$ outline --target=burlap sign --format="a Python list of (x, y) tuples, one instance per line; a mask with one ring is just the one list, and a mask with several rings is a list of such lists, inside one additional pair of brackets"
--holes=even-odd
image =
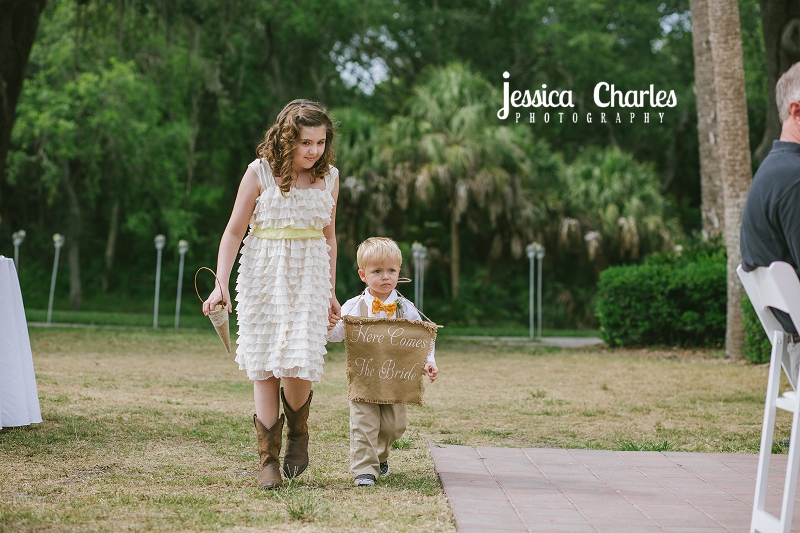
[(344, 320), (344, 340), (347, 356), (348, 400), (382, 404), (396, 403), (422, 405), (424, 366), (432, 343), (436, 337), (437, 325), (433, 323), (407, 319), (371, 318), (345, 315)]

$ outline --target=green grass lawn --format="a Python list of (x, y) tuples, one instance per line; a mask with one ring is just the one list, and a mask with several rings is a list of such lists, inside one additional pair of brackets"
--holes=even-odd
[[(142, 327), (153, 327), (153, 314), (103, 311), (82, 311), (54, 310), (52, 316), (53, 323), (104, 325)], [(529, 329), (517, 327), (456, 327), (448, 326), (439, 330), (438, 335), (443, 337), (466, 336), (480, 336), (529, 337)], [(543, 329), (541, 334), (545, 337), (599, 337), (599, 330), (594, 330), (564, 329), (565, 330)], [(206, 328), (209, 320), (200, 313), (189, 313), (183, 312), (180, 317), (179, 328)], [(47, 314), (46, 309), (26, 309), (26, 317), (29, 322), (46, 322)], [(174, 328), (174, 312), (171, 314), (159, 313), (159, 328)], [(231, 318), (235, 323), (235, 313)]]
[[(153, 327), (153, 314), (97, 311), (81, 311), (53, 310), (51, 319), (53, 323), (101, 325), (140, 327)], [(205, 328), (209, 323), (209, 319), (198, 312), (197, 314), (181, 314), (179, 321), (179, 327), (188, 329)], [(26, 317), (29, 322), (47, 322), (47, 309), (26, 309)], [(160, 328), (174, 328), (174, 312), (170, 314), (159, 313), (159, 320), (158, 324)]]
[[(505, 337), (518, 337), (529, 338), (530, 334), (529, 329), (516, 327), (459, 327), (447, 326), (439, 330), (437, 336), (449, 337), (462, 336), (482, 336)], [(542, 337), (600, 337), (600, 330), (578, 329), (548, 329), (542, 328)], [(538, 328), (534, 333), (538, 337)]]
[[(348, 470), (348, 413), (344, 350), (340, 343), (329, 347), (322, 384), (316, 384), (309, 422), (311, 465), (296, 482), (272, 493), (256, 489), (257, 453), (252, 417), (252, 386), (208, 326), (201, 330), (177, 332), (168, 329), (30, 328), (31, 342), (44, 423), (0, 431), (0, 532), (233, 531), (373, 531), (454, 532), (453, 518), (435, 473), (427, 446), (438, 443), (480, 446), (589, 448), (594, 449), (758, 453), (767, 368), (727, 362), (721, 352), (586, 349), (580, 351), (538, 347), (491, 347), (444, 342), (437, 351), (440, 379), (426, 388), (424, 408), (409, 408), (408, 429), (391, 456), (392, 474), (370, 489), (354, 488)], [(775, 441), (788, 439), (791, 419), (779, 413)]]

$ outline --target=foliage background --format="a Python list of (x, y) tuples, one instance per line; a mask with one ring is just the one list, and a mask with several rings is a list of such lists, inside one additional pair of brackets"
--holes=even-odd
[[(602, 272), (599, 279), (597, 312), (602, 336), (609, 346), (636, 346), (653, 345), (722, 347), (725, 341), (726, 315), (726, 252), (720, 242), (697, 239), (673, 250), (649, 256), (643, 265), (612, 266)], [(748, 300), (747, 307), (754, 313)], [(752, 324), (746, 320), (746, 327)]]
[[(690, 15), (687, 1), (579, 0), (564, 1), (418, 1), (340, 0), (336, 2), (115, 0), (98, 1), (51, 0), (42, 16), (20, 102), (1, 194), (0, 254), (12, 255), (10, 233), (24, 227), (28, 236), (22, 248), (20, 276), (28, 308), (46, 307), (55, 231), (67, 235), (55, 308), (79, 307), (95, 310), (152, 310), (156, 233), (166, 234), (161, 309), (169, 309), (177, 289), (177, 240), (189, 240), (186, 272), (215, 263), (217, 245), (231, 209), (239, 180), (264, 132), (285, 102), (298, 97), (317, 99), (329, 107), (339, 122), (337, 147), (343, 185), (337, 223), (340, 242), (338, 292), (342, 301), (361, 288), (354, 269), (356, 244), (369, 235), (388, 235), (400, 241), (411, 276), (410, 245), (417, 240), (429, 247), (425, 308), (441, 324), (519, 326), (527, 322), (528, 263), (523, 246), (534, 239), (544, 244), (545, 327), (593, 327), (596, 278), (607, 266), (638, 263), (649, 253), (668, 249), (700, 229), (700, 197)], [(505, 70), (514, 89), (571, 89), (578, 114), (593, 113), (593, 123), (502, 124), (495, 119)], [(678, 102), (659, 123), (602, 124), (592, 98), (592, 87), (603, 80), (623, 90), (675, 90)], [(741, 0), (740, 5), (752, 147), (763, 134), (766, 80), (757, 1)], [(447, 76), (482, 109), (458, 132), (451, 113), (438, 123), (431, 119), (431, 102), (450, 93), (438, 90)], [(446, 146), (459, 148), (469, 161), (481, 161), (463, 171), (464, 201), (456, 182), (450, 190), (431, 165), (456, 171), (458, 159), (437, 158)], [(478, 149), (491, 131), (511, 149), (494, 158)], [(197, 311), (192, 297), (183, 298), (186, 313)], [(453, 284), (453, 262), (459, 262), (458, 284)], [(454, 95), (455, 109), (469, 108)], [(83, 282), (75, 299), (76, 279)]]

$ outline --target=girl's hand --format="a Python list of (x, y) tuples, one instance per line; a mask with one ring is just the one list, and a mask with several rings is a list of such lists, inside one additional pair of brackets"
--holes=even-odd
[(428, 376), (431, 383), (433, 383), (437, 379), (438, 373), (438, 368), (436, 364), (427, 361), (423, 369)]
[(329, 319), (334, 318), (338, 321), (341, 317), (341, 306), (336, 298), (337, 297), (331, 297), (330, 300), (329, 315)]
[(202, 309), (205, 316), (207, 316), (215, 307), (219, 303), (224, 300), (227, 305), (226, 307), (229, 314), (232, 312), (232, 306), (228, 289), (221, 291), (220, 287), (216, 287), (207, 300), (203, 302)]

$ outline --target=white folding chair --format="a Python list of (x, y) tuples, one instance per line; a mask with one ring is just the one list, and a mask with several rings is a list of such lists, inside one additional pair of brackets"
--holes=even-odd
[[(750, 529), (750, 533), (790, 533), (797, 484), (800, 449), (798, 445), (798, 430), (800, 418), (800, 396), (797, 392), (800, 346), (789, 351), (789, 337), (769, 308), (779, 309), (789, 314), (797, 330), (800, 331), (800, 282), (793, 267), (786, 262), (774, 262), (768, 267), (760, 267), (751, 272), (744, 272), (740, 264), (737, 272), (747, 293), (772, 344), (770, 364), (757, 474), (755, 497)], [(793, 413), (791, 434), (780, 517), (776, 517), (765, 510), (765, 503), (776, 412), (776, 407)], [(781, 366), (786, 374), (793, 390), (779, 396), (779, 383)]]

